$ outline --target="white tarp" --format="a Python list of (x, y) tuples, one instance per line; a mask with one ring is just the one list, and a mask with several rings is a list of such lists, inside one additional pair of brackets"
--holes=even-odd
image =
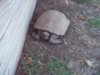
[(34, 10), (36, 2), (36, 0), (0, 0), (0, 75), (14, 75), (19, 59), (21, 54), (25, 39), (26, 34), (28, 29), (29, 24)]

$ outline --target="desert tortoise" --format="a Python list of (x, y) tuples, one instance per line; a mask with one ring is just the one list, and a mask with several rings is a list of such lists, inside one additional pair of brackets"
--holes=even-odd
[(67, 17), (62, 13), (56, 10), (49, 10), (47, 11), (41, 15), (34, 26), (34, 27), (37, 31), (38, 32), (34, 32), (33, 31), (32, 36), (37, 39), (43, 38), (41, 39), (47, 40), (51, 43), (55, 44), (59, 44), (62, 43), (62, 40), (60, 39), (59, 38), (60, 35), (64, 35), (70, 23), (69, 19), (67, 19)]

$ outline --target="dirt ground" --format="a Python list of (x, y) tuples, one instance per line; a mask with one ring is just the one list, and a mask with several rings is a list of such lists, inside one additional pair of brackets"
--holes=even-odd
[[(36, 7), (31, 24), (30, 25), (29, 30), (27, 35), (25, 44), (20, 62), (18, 68), (16, 75), (100, 75), (99, 71), (100, 71), (100, 33), (100, 27), (96, 28), (88, 23), (88, 19), (93, 18), (100, 18), (100, 5), (96, 3), (90, 4), (91, 3), (78, 2), (76, 2), (80, 0), (68, 0), (69, 4), (68, 7), (66, 1), (67, 0), (38, 0)], [(33, 26), (37, 19), (41, 14), (47, 10), (51, 10), (49, 9), (54, 9), (58, 10), (62, 12), (70, 19), (71, 23), (66, 33), (62, 38), (64, 41), (64, 43), (60, 45), (52, 45), (47, 42), (42, 40), (38, 41), (34, 39), (33, 39), (31, 35), (33, 30)], [(68, 62), (67, 67), (71, 72), (72, 74), (64, 74), (65, 73), (59, 74), (59, 73), (60, 72), (56, 71), (57, 73), (52, 73), (51, 69), (50, 71), (47, 65), (50, 61), (51, 59), (55, 59), (60, 60), (64, 62)], [(30, 65), (31, 64), (35, 64), (31, 67), (27, 67), (27, 64), (26, 66), (25, 62), (28, 57), (31, 58), (26, 62)], [(32, 70), (32, 73), (34, 74), (32, 74), (27, 70)]]

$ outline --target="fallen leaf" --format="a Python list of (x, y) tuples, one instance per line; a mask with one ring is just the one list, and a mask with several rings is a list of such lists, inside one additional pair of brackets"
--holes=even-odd
[(29, 57), (25, 60), (26, 64), (32, 64), (33, 60), (31, 57)]
[(93, 62), (89, 60), (85, 59), (85, 63), (86, 62), (88, 66), (93, 67)]
[(39, 65), (43, 65), (44, 64), (40, 61), (38, 61)]
[(85, 17), (87, 16), (81, 15), (80, 14), (79, 19), (84, 20), (88, 17)]

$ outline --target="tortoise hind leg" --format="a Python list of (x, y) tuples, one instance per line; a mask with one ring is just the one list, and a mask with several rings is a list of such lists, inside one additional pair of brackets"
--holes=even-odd
[(53, 44), (62, 44), (63, 42), (60, 38), (59, 40), (59, 35), (54, 34), (53, 33), (49, 39), (49, 42)]

